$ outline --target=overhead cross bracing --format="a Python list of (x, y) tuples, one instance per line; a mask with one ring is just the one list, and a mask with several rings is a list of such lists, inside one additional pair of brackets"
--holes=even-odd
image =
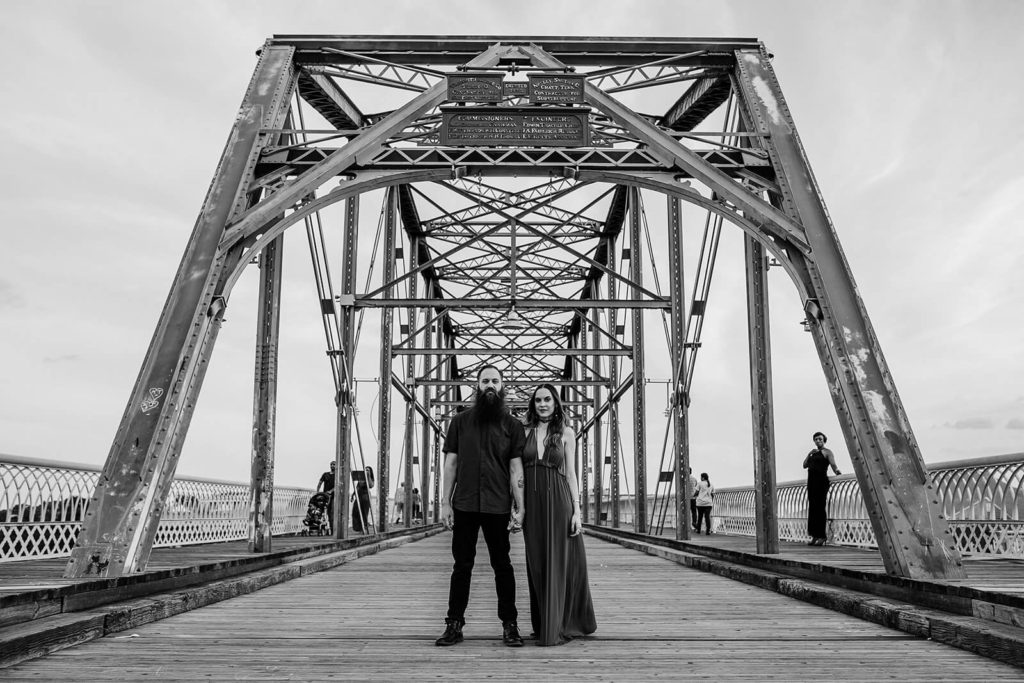
[[(253, 547), (268, 543), (273, 511), (266, 482), (273, 465), (283, 232), (297, 224), (306, 228), (337, 405), (337, 491), (347, 501), (350, 471), (365, 463), (355, 413), (355, 356), (371, 324), (378, 355), (375, 462), (386, 489), (394, 467), (437, 505), (441, 440), (448, 418), (467, 402), (475, 373), (487, 363), (503, 370), (514, 409), (522, 409), (533, 387), (547, 381), (557, 386), (578, 434), (583, 507), (596, 523), (631, 523), (638, 532), (659, 531), (670, 507), (676, 535), (689, 535), (683, 477), (688, 469), (688, 410), (722, 228), (731, 225), (744, 232), (759, 552), (776, 547), (770, 348), (766, 290), (768, 265), (782, 266), (798, 294), (889, 572), (907, 576), (957, 576), (962, 570), (945, 522), (927, 496), (922, 457), (819, 192), (764, 46), (755, 39), (666, 38), (281, 36), (266, 41), (128, 405), (67, 572), (132, 573), (145, 565), (161, 510), (233, 287), (254, 260), (261, 268), (253, 434)], [(667, 382), (666, 409), (672, 420), (659, 440), (649, 432), (648, 383)], [(648, 512), (648, 470), (655, 462), (654, 441), (662, 442), (652, 509), (662, 510), (657, 520)], [(347, 534), (347, 506), (337, 506), (334, 527)], [(385, 530), (390, 517), (385, 489), (378, 515)], [(684, 248), (684, 233), (701, 236), (698, 248)], [(340, 259), (324, 235), (339, 232)]]

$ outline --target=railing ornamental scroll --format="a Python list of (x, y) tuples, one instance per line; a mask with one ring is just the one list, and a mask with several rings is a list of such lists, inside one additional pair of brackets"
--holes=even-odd
[[(0, 455), (0, 561), (66, 556), (70, 553), (100, 472), (99, 468), (65, 462)], [(158, 528), (155, 547), (166, 547), (245, 539), (248, 533), (249, 485), (199, 478), (181, 478), (173, 481), (167, 503)], [(302, 522), (312, 490), (299, 488), (275, 487), (272, 534), (277, 535), (298, 533), (304, 529)]]
[[(1024, 453), (1012, 454), (928, 465), (928, 473), (961, 554), (1011, 557), (1024, 557)], [(877, 545), (856, 479), (852, 474), (832, 478), (828, 501), (829, 543), (875, 549)], [(752, 487), (736, 487), (717, 490), (713, 512), (717, 533), (754, 536), (754, 491)], [(806, 541), (807, 496), (805, 481), (780, 483), (777, 487), (777, 499), (780, 540)]]

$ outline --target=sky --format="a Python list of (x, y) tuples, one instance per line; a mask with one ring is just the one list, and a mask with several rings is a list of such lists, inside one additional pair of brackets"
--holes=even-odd
[[(1018, 133), (1022, 100), (1016, 46), (1024, 8), (1019, 2), (682, 2), (491, 2), (141, 2), (5, 2), (0, 10), (0, 135), (5, 142), (0, 175), (0, 454), (103, 465), (172, 280), (264, 39), (276, 33), (754, 37), (765, 43), (925, 459), (932, 463), (1024, 451), (1024, 275), (1024, 142)], [(726, 228), (695, 379), (691, 418), (691, 459), (695, 472), (707, 471), (718, 487), (752, 483), (750, 422), (740, 232)], [(333, 455), (334, 405), (304, 234), (295, 229), (286, 235), (276, 473), (278, 485), (313, 486)], [(246, 482), (250, 466), (255, 269), (249, 269), (235, 291), (178, 467), (178, 474)], [(799, 480), (814, 430), (828, 433), (841, 470), (852, 469), (794, 289), (775, 268), (770, 276), (778, 481)], [(374, 436), (372, 383), (360, 384), (361, 441), (372, 452)], [(655, 460), (664, 427), (653, 419), (648, 438)], [(660, 411), (664, 390), (654, 383), (647, 398)], [(379, 371), (371, 359), (356, 377), (375, 378)]]

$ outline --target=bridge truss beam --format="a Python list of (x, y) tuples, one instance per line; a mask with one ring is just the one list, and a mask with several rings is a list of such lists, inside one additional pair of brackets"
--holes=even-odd
[[(775, 488), (765, 270), (769, 256), (786, 270), (800, 294), (888, 571), (910, 577), (957, 577), (963, 574), (944, 521), (928, 497), (923, 462), (762, 44), (748, 39), (648, 39), (275, 36), (265, 44), (235, 127), (175, 280), (66, 572), (68, 576), (129, 574), (145, 567), (168, 486), (232, 288), (256, 252), (271, 260), (273, 246), (293, 224), (320, 220), (340, 201), (345, 205), (341, 292), (320, 291), (338, 412), (335, 535), (349, 533), (346, 507), (356, 428), (354, 393), (357, 318), (370, 313), (380, 320), (378, 395), (378, 532), (389, 525), (388, 497), (394, 453), (402, 453), (399, 472), (408, 485), (403, 525), (411, 525), (413, 483), (437, 506), (442, 431), (483, 363), (495, 364), (506, 373), (513, 408), (523, 405), (526, 387), (549, 381), (559, 386), (567, 415), (579, 428), (583, 509), (596, 522), (655, 532), (648, 508), (648, 321), (662, 315), (670, 364), (671, 456), (664, 480), (671, 484), (677, 538), (689, 535), (684, 483), (689, 465), (687, 407), (720, 226), (726, 221), (747, 233), (755, 469), (767, 498)], [(519, 72), (583, 75), (580, 107), (592, 144), (555, 147), (537, 140), (520, 145), (440, 145), (448, 75), (482, 70), (514, 77)], [(357, 254), (370, 241), (358, 207), (382, 189), (383, 271), (362, 289), (355, 282)], [(705, 241), (688, 309), (682, 263), (683, 207), (705, 215)], [(255, 415), (262, 463), (273, 463), (270, 375), (259, 370)], [(759, 508), (758, 551), (777, 549), (772, 506), (764, 499)], [(354, 96), (368, 88), (411, 93), (405, 103), (390, 111)], [(672, 271), (668, 295), (661, 294), (651, 234), (663, 239)], [(638, 113), (626, 101), (638, 91), (662, 102), (662, 115)], [(643, 197), (653, 192), (669, 196), (666, 215), (648, 215)], [(393, 391), (405, 401), (405, 429), (391, 429)], [(514, 89), (496, 105), (526, 112), (524, 96)], [(268, 269), (263, 291), (278, 295), (282, 274)], [(253, 538), (261, 531), (260, 501), (254, 506)], [(304, 105), (324, 121), (305, 124)], [(254, 465), (254, 491), (266, 480)], [(620, 403), (631, 392), (631, 410)]]

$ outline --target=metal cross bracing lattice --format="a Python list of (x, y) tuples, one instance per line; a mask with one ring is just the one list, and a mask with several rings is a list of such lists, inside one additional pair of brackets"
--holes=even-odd
[[(350, 470), (377, 463), (381, 532), (391, 521), (387, 491), (393, 467), (437, 508), (442, 435), (449, 417), (468, 400), (476, 371), (488, 362), (503, 370), (513, 408), (521, 411), (537, 383), (552, 382), (576, 428), (579, 446), (584, 521), (604, 523), (598, 512), (606, 495), (612, 503), (608, 523), (618, 525), (621, 488), (635, 498), (629, 514), (637, 532), (661, 531), (647, 510), (648, 470), (657, 483), (652, 510), (686, 510), (683, 477), (688, 468), (688, 409), (723, 224), (744, 231), (754, 434), (758, 549), (767, 552), (776, 542), (770, 356), (764, 294), (768, 264), (782, 266), (798, 293), (832, 395), (887, 571), (908, 576), (954, 576), (963, 573), (946, 524), (927, 497), (920, 453), (804, 153), (764, 46), (755, 39), (281, 35), (266, 41), (120, 427), (67, 573), (80, 576), (86, 558), (103, 557), (111, 575), (144, 568), (198, 393), (234, 286), (250, 263), (260, 264), (251, 529), (256, 537), (273, 522), (265, 473), (273, 471), (282, 235), (295, 224), (305, 226), (337, 405), (337, 490), (348, 500)], [(357, 374), (376, 366), (376, 443), (364, 444), (355, 415)], [(501, 90), (469, 102), (448, 93), (449, 79), (482, 73)], [(521, 125), (522, 137), (503, 143), (510, 130), (491, 123), (467, 138), (448, 135), (456, 117)], [(657, 470), (648, 449), (648, 413), (669, 416)], [(580, 85), (570, 94), (544, 103), (530, 88), (554, 76)], [(648, 406), (646, 396), (651, 378), (665, 378), (668, 406)], [(349, 510), (336, 505), (334, 527), (346, 535)], [(361, 341), (370, 324), (377, 332), (368, 362)], [(405, 430), (399, 430), (394, 406), (404, 404)], [(690, 524), (679, 523), (675, 535), (687, 538)]]

